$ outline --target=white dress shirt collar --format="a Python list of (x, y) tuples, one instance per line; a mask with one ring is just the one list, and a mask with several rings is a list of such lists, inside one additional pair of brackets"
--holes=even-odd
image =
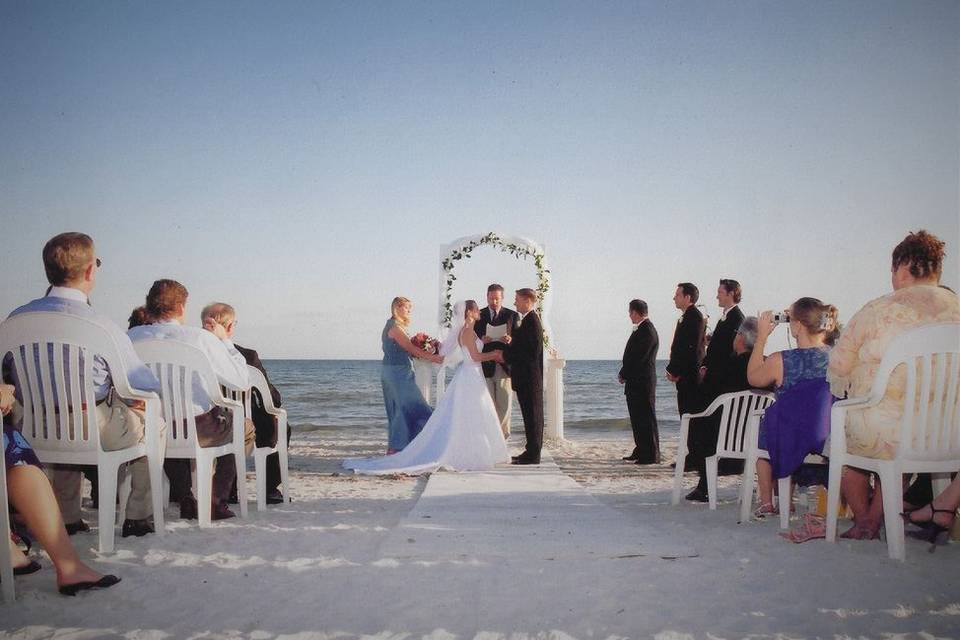
[(57, 286), (52, 286), (47, 296), (62, 298), (73, 300), (87, 304), (89, 301), (87, 295), (81, 290), (69, 287)]
[(738, 306), (738, 304), (733, 304), (729, 309), (725, 309), (722, 314), (720, 320), (721, 321), (725, 321), (727, 314)]

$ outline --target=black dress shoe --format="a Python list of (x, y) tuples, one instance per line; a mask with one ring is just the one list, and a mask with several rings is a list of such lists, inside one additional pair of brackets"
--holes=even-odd
[(699, 502), (703, 503), (709, 501), (708, 494), (707, 492), (698, 487), (692, 491), (685, 496), (686, 500), (694, 502)]
[(655, 459), (636, 459), (635, 464), (640, 465), (646, 465), (659, 464), (659, 460)]
[(281, 504), (285, 502), (284, 497), (278, 489), (273, 489), (275, 490), (268, 491), (266, 495), (266, 504)]
[(16, 576), (24, 575), (28, 575), (38, 571), (43, 567), (35, 561), (31, 560), (28, 564), (21, 567), (13, 567), (13, 574)]
[(195, 497), (189, 496), (180, 500), (180, 518), (187, 520), (194, 520), (198, 518), (197, 503)]
[(539, 457), (526, 456), (522, 455), (517, 457), (512, 462), (512, 464), (519, 465), (539, 465), (540, 461)]
[(75, 596), (79, 591), (97, 588), (108, 588), (118, 583), (122, 580), (114, 575), (105, 575), (100, 580), (93, 582), (83, 582), (60, 586), (58, 589), (62, 595)]
[(141, 537), (147, 534), (155, 532), (154, 524), (147, 518), (145, 519), (126, 519), (122, 526), (121, 536), (125, 538), (131, 536)]
[(69, 523), (65, 523), (65, 529), (68, 535), (71, 536), (81, 532), (89, 532), (91, 527), (81, 519), (75, 522)]
[(626, 456), (622, 458), (622, 460), (627, 461), (637, 461), (638, 457), (635, 455), (629, 455), (631, 456)]
[(234, 518), (236, 514), (228, 507), (226, 503), (212, 505), (211, 514), (211, 519), (212, 521)]

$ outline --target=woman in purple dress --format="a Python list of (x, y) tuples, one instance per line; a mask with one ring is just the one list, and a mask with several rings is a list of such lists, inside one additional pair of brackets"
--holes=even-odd
[[(790, 420), (790, 428), (802, 432), (789, 434), (771, 434), (768, 416), (764, 417), (760, 427), (760, 448), (768, 451), (771, 461), (762, 459), (757, 461), (758, 490), (760, 504), (755, 514), (758, 518), (778, 512), (773, 503), (773, 469), (770, 462), (778, 463), (778, 477), (786, 477), (796, 471), (806, 454), (821, 451), (829, 429), (829, 388), (826, 382), (829, 350), (838, 333), (838, 309), (815, 298), (805, 297), (796, 301), (788, 310), (790, 331), (797, 344), (795, 349), (776, 352), (764, 358), (765, 343), (776, 325), (771, 310), (759, 315), (756, 344), (748, 362), (747, 377), (752, 387), (761, 388), (773, 385), (777, 399), (767, 413), (780, 413), (785, 405), (781, 403), (787, 392), (804, 386), (804, 398), (800, 398), (797, 406), (791, 401), (791, 415), (782, 415), (781, 425)], [(811, 412), (806, 413), (807, 392), (825, 400), (827, 411), (824, 425), (822, 406), (811, 406)], [(788, 460), (790, 468), (783, 468), (783, 462)], [(772, 411), (777, 404), (782, 404), (777, 411)]]

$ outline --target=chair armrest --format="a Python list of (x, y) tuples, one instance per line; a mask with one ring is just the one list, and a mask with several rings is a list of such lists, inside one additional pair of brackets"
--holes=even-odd
[(844, 410), (851, 409), (860, 409), (867, 408), (879, 402), (880, 398), (874, 398), (871, 396), (863, 396), (865, 397), (854, 398), (850, 398), (838, 401), (833, 404), (833, 409), (841, 408)]
[(156, 392), (150, 391), (144, 391), (127, 386), (126, 388), (122, 390), (115, 388), (115, 390), (118, 396), (125, 400), (143, 400), (141, 401), (155, 400), (159, 401), (160, 397)]

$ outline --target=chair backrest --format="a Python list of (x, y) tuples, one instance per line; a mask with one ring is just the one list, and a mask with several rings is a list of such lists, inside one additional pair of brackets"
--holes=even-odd
[(871, 392), (871, 405), (884, 397), (891, 377), (901, 365), (906, 379), (903, 400), (898, 458), (914, 460), (946, 460), (960, 458), (960, 351), (960, 322), (930, 324), (910, 329), (892, 339), (878, 368)]
[(705, 411), (711, 413), (721, 407), (720, 426), (717, 443), (717, 453), (732, 453), (739, 454), (744, 453), (747, 443), (746, 438), (750, 416), (754, 411), (766, 409), (774, 400), (774, 393), (756, 390), (747, 390), (738, 392), (725, 393), (717, 397)]
[(161, 387), (160, 392), (162, 410), (167, 426), (167, 451), (190, 453), (197, 447), (195, 417), (193, 403), (193, 380), (198, 377), (213, 403), (217, 404), (223, 401), (219, 383), (207, 356), (201, 349), (176, 340), (162, 339), (149, 339), (133, 343), (134, 347), (140, 357), (159, 379)]
[[(263, 401), (264, 408), (269, 411), (278, 409), (273, 403), (272, 397), (268, 383), (263, 373), (255, 367), (249, 366), (248, 372), (251, 389), (255, 388), (259, 393)], [(249, 397), (246, 402), (249, 404)]]
[(110, 331), (94, 320), (57, 312), (30, 312), (11, 317), (0, 323), (0, 357), (12, 356), (23, 407), (23, 432), (42, 461), (56, 462), (50, 456), (69, 451), (72, 460), (78, 455), (89, 454), (91, 464), (95, 464), (100, 447), (98, 430), (87, 425), (97, 425), (92, 367), (96, 356), (104, 361), (119, 392), (130, 391), (120, 349)]

